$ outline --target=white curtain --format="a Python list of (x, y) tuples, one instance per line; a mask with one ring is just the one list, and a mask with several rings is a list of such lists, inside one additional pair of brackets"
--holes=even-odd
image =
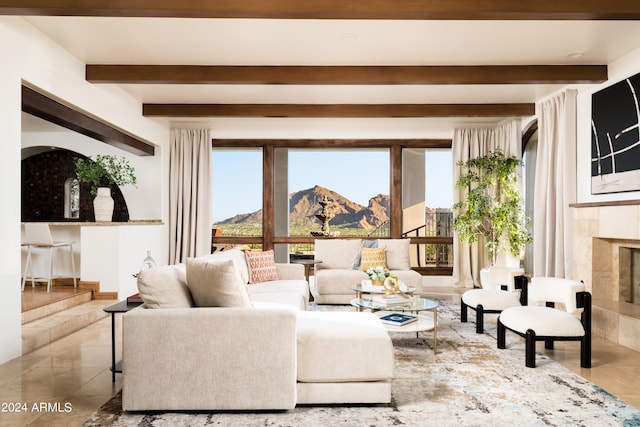
[(535, 179), (533, 233), (534, 267), (533, 275), (538, 276), (545, 276), (571, 278), (573, 268), (572, 219), (569, 204), (576, 201), (576, 146), (577, 142), (576, 129), (576, 106), (577, 90), (568, 90), (557, 96), (537, 105), (537, 113), (539, 126), (538, 131), (539, 135)]
[[(472, 158), (480, 157), (501, 148), (506, 155), (521, 158), (521, 123), (519, 119), (512, 119), (494, 128), (455, 129), (452, 143), (453, 159), (453, 177), (454, 187), (463, 169), (456, 164), (460, 161), (464, 162)], [(488, 263), (488, 255), (483, 244), (470, 245), (459, 241), (456, 233), (454, 233), (453, 246), (454, 257), (453, 266), (453, 282), (455, 287), (474, 287), (474, 284), (479, 284), (479, 271)], [(458, 189), (454, 188), (454, 203), (464, 200), (468, 192), (464, 189)]]
[(210, 253), (211, 235), (210, 204), (211, 182), (211, 144), (210, 133), (208, 129), (171, 129), (170, 152), (169, 193), (169, 202), (170, 208), (169, 223), (170, 235), (169, 248), (170, 264), (185, 262), (187, 258)]

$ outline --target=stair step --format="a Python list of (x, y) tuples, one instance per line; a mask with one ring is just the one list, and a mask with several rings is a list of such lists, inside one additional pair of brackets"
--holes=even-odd
[(23, 355), (83, 328), (109, 315), (102, 310), (106, 307), (116, 302), (115, 300), (92, 300), (61, 311), (56, 312), (26, 323), (22, 327), (22, 349)]
[(60, 300), (26, 311), (22, 313), (22, 325), (50, 315), (54, 314), (91, 301), (93, 295), (89, 289), (84, 292), (80, 291), (76, 294)]

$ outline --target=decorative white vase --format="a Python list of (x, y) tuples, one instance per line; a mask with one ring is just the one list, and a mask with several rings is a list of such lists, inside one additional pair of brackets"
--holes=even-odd
[(94, 207), (94, 213), (96, 222), (111, 222), (112, 220), (114, 205), (114, 201), (111, 195), (111, 191), (109, 187), (99, 187), (97, 190), (97, 195), (94, 199), (93, 203)]

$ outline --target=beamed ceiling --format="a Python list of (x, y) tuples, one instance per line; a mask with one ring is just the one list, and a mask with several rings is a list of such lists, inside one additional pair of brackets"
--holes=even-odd
[(36, 0), (0, 1), (0, 14), (18, 15), (86, 64), (86, 80), (94, 85), (117, 86), (140, 102), (143, 115), (173, 124), (194, 123), (222, 126), (225, 121), (262, 118), (270, 120), (333, 119), (385, 120), (410, 119), (422, 120), (421, 125), (441, 129), (499, 122), (509, 116), (531, 117), (536, 103), (567, 85), (595, 85), (607, 81), (608, 64), (640, 47), (640, 0), (558, 0), (554, 1), (472, 0), (379, 0), (375, 1), (263, 0), (226, 1), (184, 0), (125, 0), (104, 2)]

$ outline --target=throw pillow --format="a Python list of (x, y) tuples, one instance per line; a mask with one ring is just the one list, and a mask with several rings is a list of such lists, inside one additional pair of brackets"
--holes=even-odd
[(187, 284), (184, 264), (168, 265), (141, 271), (138, 275), (137, 282), (138, 291), (147, 308), (186, 308), (194, 306)]
[(386, 239), (384, 242), (386, 249), (386, 257), (388, 268), (391, 270), (411, 270), (410, 261), (410, 239)]
[(252, 307), (252, 305), (245, 285), (242, 281), (233, 261), (231, 260), (226, 260), (218, 262), (211, 262), (192, 258), (188, 258), (186, 265), (186, 274), (187, 284), (190, 290), (194, 302), (197, 307)]
[[(378, 246), (378, 240), (365, 240), (363, 241), (362, 242), (362, 247), (369, 248), (377, 248)], [(353, 269), (358, 270), (360, 269), (361, 261), (362, 255), (361, 257), (361, 252), (358, 252), (358, 253), (354, 262)]]
[(274, 280), (278, 280), (278, 277), (276, 269), (273, 250), (259, 252), (257, 251), (246, 251), (245, 254), (249, 271), (249, 283), (252, 284), (260, 283)]
[(385, 247), (383, 246), (379, 248), (369, 248), (361, 247), (361, 263), (360, 270), (365, 271), (371, 267), (375, 267), (382, 266), (383, 268), (387, 268), (385, 252)]

